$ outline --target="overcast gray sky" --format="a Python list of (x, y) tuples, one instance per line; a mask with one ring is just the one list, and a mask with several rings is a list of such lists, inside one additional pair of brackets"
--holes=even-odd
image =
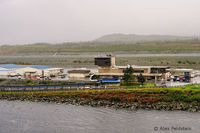
[(73, 41), (86, 41), (95, 39), (106, 34), (116, 33), (137, 34), (160, 34), (183, 35), (200, 35), (200, 0), (0, 0), (0, 44), (20, 44), (40, 42), (46, 42), (55, 43)]

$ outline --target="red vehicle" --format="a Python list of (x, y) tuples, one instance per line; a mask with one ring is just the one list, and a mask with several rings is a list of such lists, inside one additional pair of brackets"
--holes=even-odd
[(179, 76), (180, 82), (184, 82), (185, 81), (185, 77), (183, 76)]

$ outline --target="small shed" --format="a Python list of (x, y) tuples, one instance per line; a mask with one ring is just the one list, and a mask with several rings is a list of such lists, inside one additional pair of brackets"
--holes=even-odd
[(90, 70), (69, 70), (68, 72), (68, 76), (69, 80), (89, 80), (90, 76)]

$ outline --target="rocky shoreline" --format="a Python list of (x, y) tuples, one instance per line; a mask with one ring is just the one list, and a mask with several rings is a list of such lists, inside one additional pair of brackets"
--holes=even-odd
[(48, 102), (68, 104), (87, 106), (98, 107), (108, 107), (118, 109), (136, 110), (140, 109), (151, 110), (165, 110), (170, 111), (177, 110), (193, 112), (200, 112), (200, 91), (199, 86), (190, 85), (190, 86), (181, 87), (177, 88), (147, 88), (125, 89), (116, 89), (108, 90), (104, 89), (100, 90), (90, 90), (68, 91), (48, 91), (26, 92), (0, 92), (0, 100), (18, 100), (23, 101), (44, 102)]
[(141, 110), (139, 109), (146, 110), (159, 110), (172, 111), (176, 110), (192, 112), (200, 112), (200, 106), (198, 106), (198, 102), (196, 105), (182, 102), (175, 102), (169, 103), (165, 102), (161, 102), (149, 104), (143, 104), (139, 102), (128, 103), (118, 102), (113, 102), (105, 100), (96, 100), (78, 99), (64, 99), (48, 98), (42, 97), (44, 98), (32, 97), (14, 97), (4, 96), (6, 97), (1, 97), (0, 99), (5, 100), (12, 101), (17, 100), (22, 101), (41, 102), (54, 103), (69, 104), (81, 106), (101, 107), (104, 107), (118, 109), (137, 110)]

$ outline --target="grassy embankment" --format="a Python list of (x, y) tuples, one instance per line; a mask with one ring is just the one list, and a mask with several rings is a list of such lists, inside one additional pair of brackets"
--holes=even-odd
[(95, 81), (77, 81), (79, 80), (75, 81), (61, 81), (45, 80), (26, 80), (10, 79), (0, 79), (0, 86), (24, 86), (29, 85), (27, 86), (31, 85), (29, 86), (34, 85), (64, 85), (71, 84), (79, 82), (82, 82), (91, 83)]
[(34, 53), (52, 53), (59, 52), (57, 53), (64, 52), (106, 52), (127, 51), (148, 51), (152, 53), (161, 53), (165, 51), (169, 53), (175, 53), (183, 51), (190, 51), (188, 52), (196, 51), (200, 51), (200, 47), (199, 46), (200, 42), (198, 41), (192, 41), (172, 42), (167, 42), (159, 41), (157, 42), (136, 43), (130, 42), (131, 43), (123, 42), (125, 43), (119, 42), (112, 42), (108, 43), (104, 42), (90, 42), (70, 43), (56, 44), (56, 45), (37, 43), (39, 44), (20, 45), (16, 45), (10, 46), (12, 45), (6, 45), (0, 46), (0, 55), (20, 54), (27, 53), (27, 54)]
[(96, 107), (101, 106), (117, 108), (122, 108), (134, 110), (139, 109), (144, 109), (167, 110), (180, 110), (187, 111), (200, 112), (200, 85), (189, 85), (184, 87), (160, 88), (155, 88), (147, 89), (143, 88), (133, 89), (126, 89), (104, 90), (91, 90), (71, 91), (67, 91), (45, 92), (0, 92), (0, 99), (13, 100), (31, 101), (48, 102), (52, 102), (72, 104), (79, 105), (87, 105)]
[[(200, 49), (200, 42), (193, 40), (194, 41), (170, 42), (160, 42), (138, 43), (123, 43), (117, 42), (107, 43), (93, 42), (71, 43), (66, 43), (53, 45), (47, 44), (42, 44), (18, 45), (6, 45), (0, 46), (0, 64), (6, 64), (13, 63), (11, 64), (32, 65), (49, 65), (59, 67), (94, 67), (94, 57), (100, 52), (114, 52), (117, 56), (122, 52), (123, 54), (128, 55), (131, 53), (138, 54), (138, 53), (142, 54), (154, 54), (156, 53), (161, 55), (159, 56), (133, 57), (125, 56), (117, 58), (117, 65), (125, 65), (129, 64), (142, 65), (166, 65), (176, 67), (188, 67), (199, 68), (200, 64), (200, 60), (199, 56), (187, 56), (187, 54), (184, 56), (162, 56), (163, 53), (167, 54), (188, 53), (199, 53)], [(61, 56), (52, 56), (56, 53)], [(41, 55), (36, 57), (32, 55)], [(17, 55), (23, 55), (21, 56), (15, 56)]]

